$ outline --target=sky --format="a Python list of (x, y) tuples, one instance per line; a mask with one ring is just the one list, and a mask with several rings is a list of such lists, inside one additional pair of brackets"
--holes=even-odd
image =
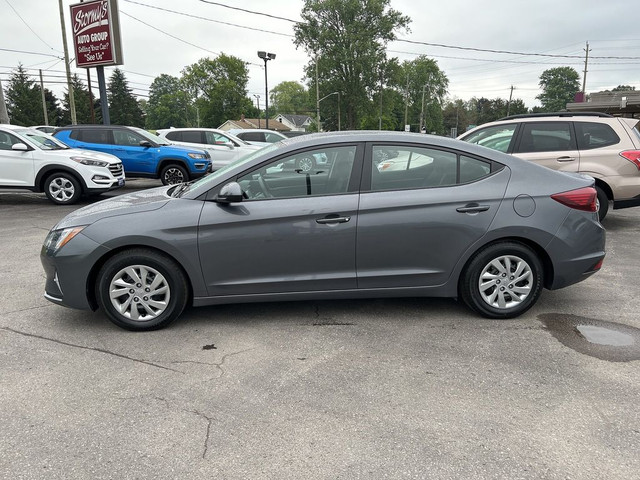
[[(544, 70), (564, 66), (576, 68), (582, 82), (587, 41), (590, 47), (585, 91), (592, 93), (628, 84), (640, 91), (640, 31), (638, 27), (638, 5), (636, 0), (519, 0), (487, 0), (480, 2), (465, 0), (390, 0), (390, 7), (411, 18), (409, 29), (396, 32), (399, 40), (387, 44), (388, 56), (409, 61), (422, 54), (434, 59), (449, 80), (448, 98), (467, 100), (473, 97), (508, 99), (513, 85), (513, 98), (522, 100), (530, 108), (540, 103), (535, 97), (540, 94), (539, 77)], [(205, 57), (214, 57), (221, 52), (247, 61), (249, 74), (248, 94), (254, 101), (257, 94), (264, 108), (264, 63), (257, 55), (258, 49), (274, 53), (277, 57), (268, 63), (268, 83), (270, 88), (284, 81), (303, 81), (303, 69), (308, 60), (307, 52), (293, 44), (293, 21), (299, 21), (304, 0), (118, 0), (124, 63), (121, 67), (136, 97), (147, 99), (151, 82), (160, 74), (179, 76), (183, 68)], [(0, 79), (5, 87), (12, 71), (21, 63), (36, 80), (39, 68), (43, 70), (45, 86), (61, 98), (66, 88), (59, 4), (58, 0), (0, 0)], [(73, 51), (69, 19), (69, 6), (80, 1), (62, 0), (69, 50)], [(71, 63), (72, 71), (86, 81), (87, 72)], [(92, 85), (97, 93), (96, 70), (91, 68)], [(105, 67), (107, 79), (115, 67)], [(259, 15), (242, 10), (248, 10), (268, 15)]]

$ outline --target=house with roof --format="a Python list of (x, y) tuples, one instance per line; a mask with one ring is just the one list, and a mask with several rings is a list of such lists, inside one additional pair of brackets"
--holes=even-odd
[[(266, 128), (266, 123), (265, 119), (247, 119), (242, 114), (240, 120), (228, 120), (218, 127), (219, 130), (228, 131), (234, 129), (262, 129)], [(281, 132), (289, 131), (292, 129), (281, 122), (269, 118), (269, 129)]]
[(276, 121), (281, 123), (289, 127), (291, 131), (300, 131), (305, 132), (310, 125), (311, 125), (313, 121), (311, 117), (307, 115), (280, 114), (279, 114), (275, 118)]

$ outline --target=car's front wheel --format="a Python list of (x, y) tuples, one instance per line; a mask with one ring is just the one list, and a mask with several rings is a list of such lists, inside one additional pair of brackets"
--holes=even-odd
[(169, 164), (162, 169), (161, 174), (161, 180), (164, 185), (171, 185), (185, 182), (189, 180), (189, 175), (187, 170), (183, 166), (176, 164)]
[(534, 305), (541, 293), (543, 285), (543, 267), (536, 253), (530, 248), (522, 244), (514, 242), (500, 242), (488, 246), (476, 253), (462, 273), (459, 288), (459, 293), (465, 303), (471, 308), (485, 317), (499, 319), (512, 318), (518, 316), (526, 311)]
[(68, 173), (63, 172), (59, 172), (51, 175), (45, 180), (44, 191), (49, 200), (56, 204), (63, 205), (72, 204), (78, 201), (81, 195), (82, 191), (80, 184), (74, 176)]
[(133, 249), (121, 252), (108, 259), (98, 273), (96, 285), (96, 296), (99, 306), (113, 323), (128, 330), (141, 331), (160, 329), (171, 323), (181, 314), (188, 302), (189, 290), (185, 275), (179, 265), (168, 257), (156, 251), (144, 249)]

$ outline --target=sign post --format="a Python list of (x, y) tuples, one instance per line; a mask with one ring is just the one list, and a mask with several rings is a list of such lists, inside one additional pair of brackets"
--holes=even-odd
[(104, 66), (119, 65), (123, 64), (120, 34), (120, 27), (117, 0), (90, 0), (82, 3), (76, 4), (70, 6), (72, 28), (76, 61), (77, 67), (89, 68), (96, 66), (97, 70), (103, 121), (105, 125), (110, 124), (104, 72)]

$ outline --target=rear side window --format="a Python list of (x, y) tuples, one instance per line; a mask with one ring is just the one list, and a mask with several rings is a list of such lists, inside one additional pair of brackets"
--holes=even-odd
[(194, 143), (203, 143), (202, 138), (202, 132), (200, 131), (192, 131), (186, 130), (188, 131), (182, 131), (181, 140), (181, 141), (185, 142)]
[(563, 151), (576, 150), (576, 145), (573, 136), (570, 122), (526, 122), (522, 124), (522, 133), (517, 152), (521, 153)]
[(169, 140), (176, 141), (182, 141), (182, 132), (180, 131), (171, 131), (173, 132), (168, 132), (165, 137)]
[(579, 150), (585, 150), (592, 149), (614, 145), (620, 142), (620, 139), (613, 129), (609, 125), (600, 123), (580, 122), (574, 122)]
[(263, 142), (265, 141), (264, 134), (260, 132), (243, 132), (236, 136), (238, 136), (244, 140), (247, 141), (252, 141)]
[(89, 130), (81, 130), (77, 132), (80, 134), (78, 140), (89, 143), (102, 144), (110, 144), (112, 143), (110, 139), (109, 131), (105, 129), (93, 129)]

